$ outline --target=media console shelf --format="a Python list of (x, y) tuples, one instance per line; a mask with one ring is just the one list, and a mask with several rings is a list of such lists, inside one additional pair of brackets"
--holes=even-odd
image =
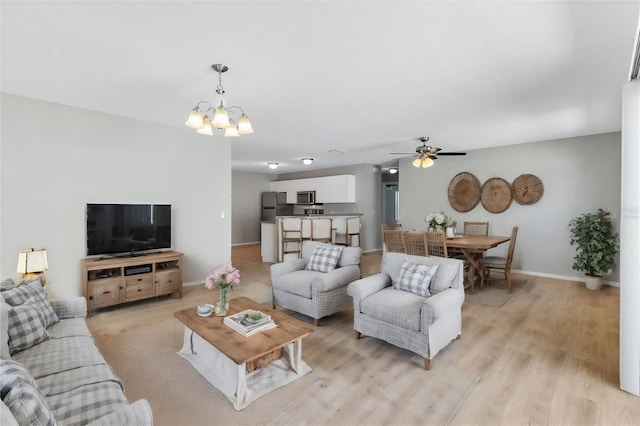
[(182, 297), (182, 270), (183, 254), (175, 251), (164, 252), (123, 258), (90, 258), (82, 259), (82, 271), (83, 295), (87, 301), (87, 309), (90, 316), (92, 310), (138, 300), (169, 294), (173, 294)]

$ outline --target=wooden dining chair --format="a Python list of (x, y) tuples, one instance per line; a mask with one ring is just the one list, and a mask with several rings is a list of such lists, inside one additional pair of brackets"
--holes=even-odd
[(355, 247), (360, 247), (361, 245), (360, 235), (361, 223), (360, 217), (350, 217), (346, 219), (346, 246), (354, 247), (353, 240), (354, 242), (354, 237), (357, 237), (357, 246)]
[(446, 236), (445, 232), (441, 231), (434, 232), (426, 232), (427, 244), (427, 251), (430, 256), (448, 257), (446, 242)]
[(316, 241), (330, 243), (332, 242), (332, 236), (333, 232), (332, 227), (332, 219), (328, 218), (311, 218), (311, 240)]
[(402, 230), (402, 225), (399, 223), (384, 223), (380, 225), (382, 226), (381, 227), (383, 234), (385, 230)]
[(281, 261), (285, 261), (285, 255), (291, 253), (295, 253), (300, 258), (302, 243), (302, 218), (295, 218), (285, 217), (280, 220), (281, 242)]
[(404, 253), (404, 245), (402, 235), (402, 231), (398, 230), (384, 230), (384, 243), (386, 247), (386, 252), (397, 252)]
[(512, 230), (507, 257), (488, 256), (480, 258), (479, 261), (482, 267), (481, 282), (481, 288), (483, 288), (486, 280), (487, 286), (490, 276), (490, 271), (493, 269), (502, 270), (507, 281), (509, 292), (512, 292), (512, 285), (510, 276), (511, 274), (511, 267), (518, 229), (516, 225)]
[(406, 254), (422, 256), (428, 256), (428, 245), (426, 233), (422, 232), (410, 232), (406, 231), (402, 233), (404, 247), (404, 251)]
[(485, 222), (464, 222), (463, 229), (463, 234), (468, 235), (477, 235), (488, 236), (489, 226), (489, 221)]

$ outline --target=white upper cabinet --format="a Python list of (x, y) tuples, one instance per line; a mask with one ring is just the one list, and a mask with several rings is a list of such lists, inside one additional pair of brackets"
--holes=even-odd
[(270, 190), (278, 192), (287, 192), (287, 203), (294, 204), (297, 202), (297, 191), (316, 191), (316, 203), (348, 203), (356, 201), (355, 194), (355, 175), (338, 175), (336, 176), (331, 176), (280, 181), (275, 181), (270, 183)]
[(355, 202), (355, 175), (337, 175), (318, 178), (315, 190), (316, 192), (316, 202), (321, 203), (346, 203)]

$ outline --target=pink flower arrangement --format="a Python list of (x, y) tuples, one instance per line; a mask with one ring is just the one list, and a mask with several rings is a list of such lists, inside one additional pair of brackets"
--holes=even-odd
[(206, 276), (205, 281), (205, 287), (209, 289), (217, 288), (219, 290), (231, 290), (235, 286), (239, 285), (240, 281), (240, 273), (238, 269), (229, 264), (225, 263), (223, 266), (216, 268), (212, 274)]

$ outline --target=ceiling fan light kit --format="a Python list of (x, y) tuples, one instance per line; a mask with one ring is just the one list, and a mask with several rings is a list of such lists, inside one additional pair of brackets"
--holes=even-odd
[[(467, 154), (463, 152), (441, 152), (441, 148), (427, 145), (425, 144), (429, 141), (429, 137), (421, 137), (417, 139), (423, 144), (414, 150), (417, 155), (416, 159), (412, 163), (412, 165), (417, 168), (421, 167), (426, 168), (430, 167), (434, 164), (434, 160), (438, 159), (438, 155), (451, 156), (463, 156)], [(401, 153), (390, 153), (393, 155), (410, 155), (414, 153)]]
[[(216, 90), (219, 100), (219, 105), (215, 107), (207, 101), (200, 101), (191, 111), (185, 125), (196, 130), (197, 134), (213, 135), (213, 129), (225, 129), (224, 137), (237, 137), (241, 135), (247, 135), (254, 132), (249, 119), (242, 108), (238, 106), (234, 106), (226, 107), (224, 95), (225, 91), (222, 85), (221, 75), (229, 69), (226, 65), (220, 64), (214, 64), (210, 67), (218, 74), (218, 84)], [(232, 117), (238, 110), (240, 115), (236, 123)], [(207, 109), (203, 112), (202, 105)], [(214, 115), (209, 116), (210, 113)]]

